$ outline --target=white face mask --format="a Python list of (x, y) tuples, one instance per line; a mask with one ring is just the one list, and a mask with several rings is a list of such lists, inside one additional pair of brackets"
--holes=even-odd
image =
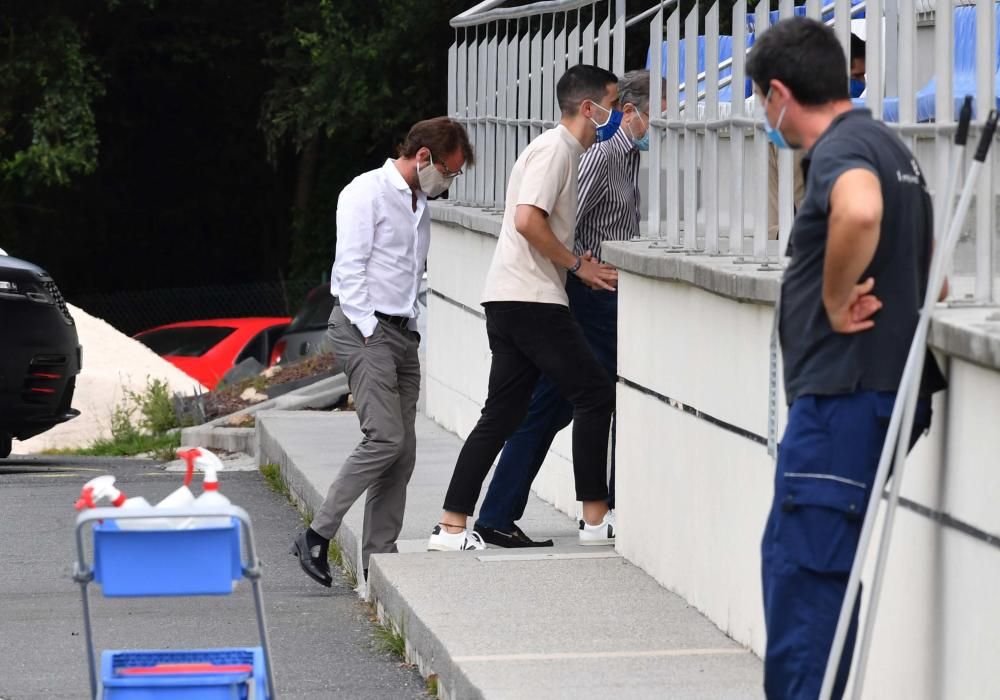
[(417, 174), (421, 190), (425, 192), (428, 197), (436, 197), (448, 190), (453, 179), (444, 175), (434, 166), (433, 157), (431, 156), (428, 164), (422, 168), (418, 162), (417, 167)]

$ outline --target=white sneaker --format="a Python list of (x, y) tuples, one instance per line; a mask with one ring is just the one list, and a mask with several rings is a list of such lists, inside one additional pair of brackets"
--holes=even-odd
[(457, 533), (448, 533), (439, 523), (434, 529), (429, 539), (427, 549), (429, 551), (448, 551), (481, 550), (486, 549), (486, 545), (478, 533), (468, 530), (463, 530)]
[(579, 522), (579, 544), (584, 545), (612, 545), (615, 543), (616, 525), (616, 520), (614, 511), (608, 511), (599, 525), (589, 525), (582, 518)]

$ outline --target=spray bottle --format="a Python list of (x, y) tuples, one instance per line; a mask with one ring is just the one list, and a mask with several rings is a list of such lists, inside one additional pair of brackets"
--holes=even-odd
[[(216, 455), (203, 448), (194, 448), (188, 452), (197, 453), (193, 458), (193, 464), (204, 472), (203, 491), (195, 500), (192, 507), (196, 509), (216, 509), (230, 505), (230, 500), (219, 492), (218, 477), (217, 472), (224, 469), (224, 465)], [(194, 527), (228, 527), (232, 520), (228, 517), (217, 517), (213, 518), (198, 518)]]
[[(190, 486), (193, 476), (195, 459), (200, 453), (197, 449), (178, 450), (177, 455), (185, 460), (187, 467), (182, 486), (178, 488), (156, 504), (155, 508), (187, 508), (193, 505), (195, 498)], [(175, 529), (185, 529), (193, 526), (193, 520), (189, 518), (170, 518), (170, 528)]]
[[(82, 489), (80, 499), (74, 504), (77, 510), (96, 507), (100, 501), (106, 501), (113, 507), (125, 509), (152, 509), (144, 497), (127, 497), (125, 493), (114, 486), (115, 480), (114, 475), (102, 475), (87, 482)], [(122, 519), (117, 522), (120, 529), (159, 529), (167, 525), (162, 519)]]

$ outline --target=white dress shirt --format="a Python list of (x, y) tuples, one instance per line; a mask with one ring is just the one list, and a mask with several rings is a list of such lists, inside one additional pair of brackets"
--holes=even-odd
[(337, 233), (336, 254), (331, 277), (331, 293), (336, 296), (346, 317), (368, 339), (377, 327), (376, 311), (389, 315), (411, 317), (410, 328), (416, 329), (417, 297), (429, 247), (430, 221), (426, 193), (416, 190), (416, 211), (413, 210), (413, 192), (395, 166), (395, 161), (389, 158), (382, 167), (357, 176), (340, 194), (337, 207)]

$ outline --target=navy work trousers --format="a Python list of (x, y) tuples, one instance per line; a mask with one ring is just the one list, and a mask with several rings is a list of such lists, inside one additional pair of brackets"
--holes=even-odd
[[(818, 697), (867, 506), (896, 395), (883, 392), (860, 392), (846, 395), (798, 397), (791, 405), (786, 429), (779, 449), (772, 506), (762, 541), (762, 578), (767, 639), (764, 685), (768, 699), (812, 700)], [(850, 667), (858, 619), (856, 606), (832, 696), (839, 699), (845, 688)], [(930, 402), (919, 400), (910, 447), (930, 423)]]

